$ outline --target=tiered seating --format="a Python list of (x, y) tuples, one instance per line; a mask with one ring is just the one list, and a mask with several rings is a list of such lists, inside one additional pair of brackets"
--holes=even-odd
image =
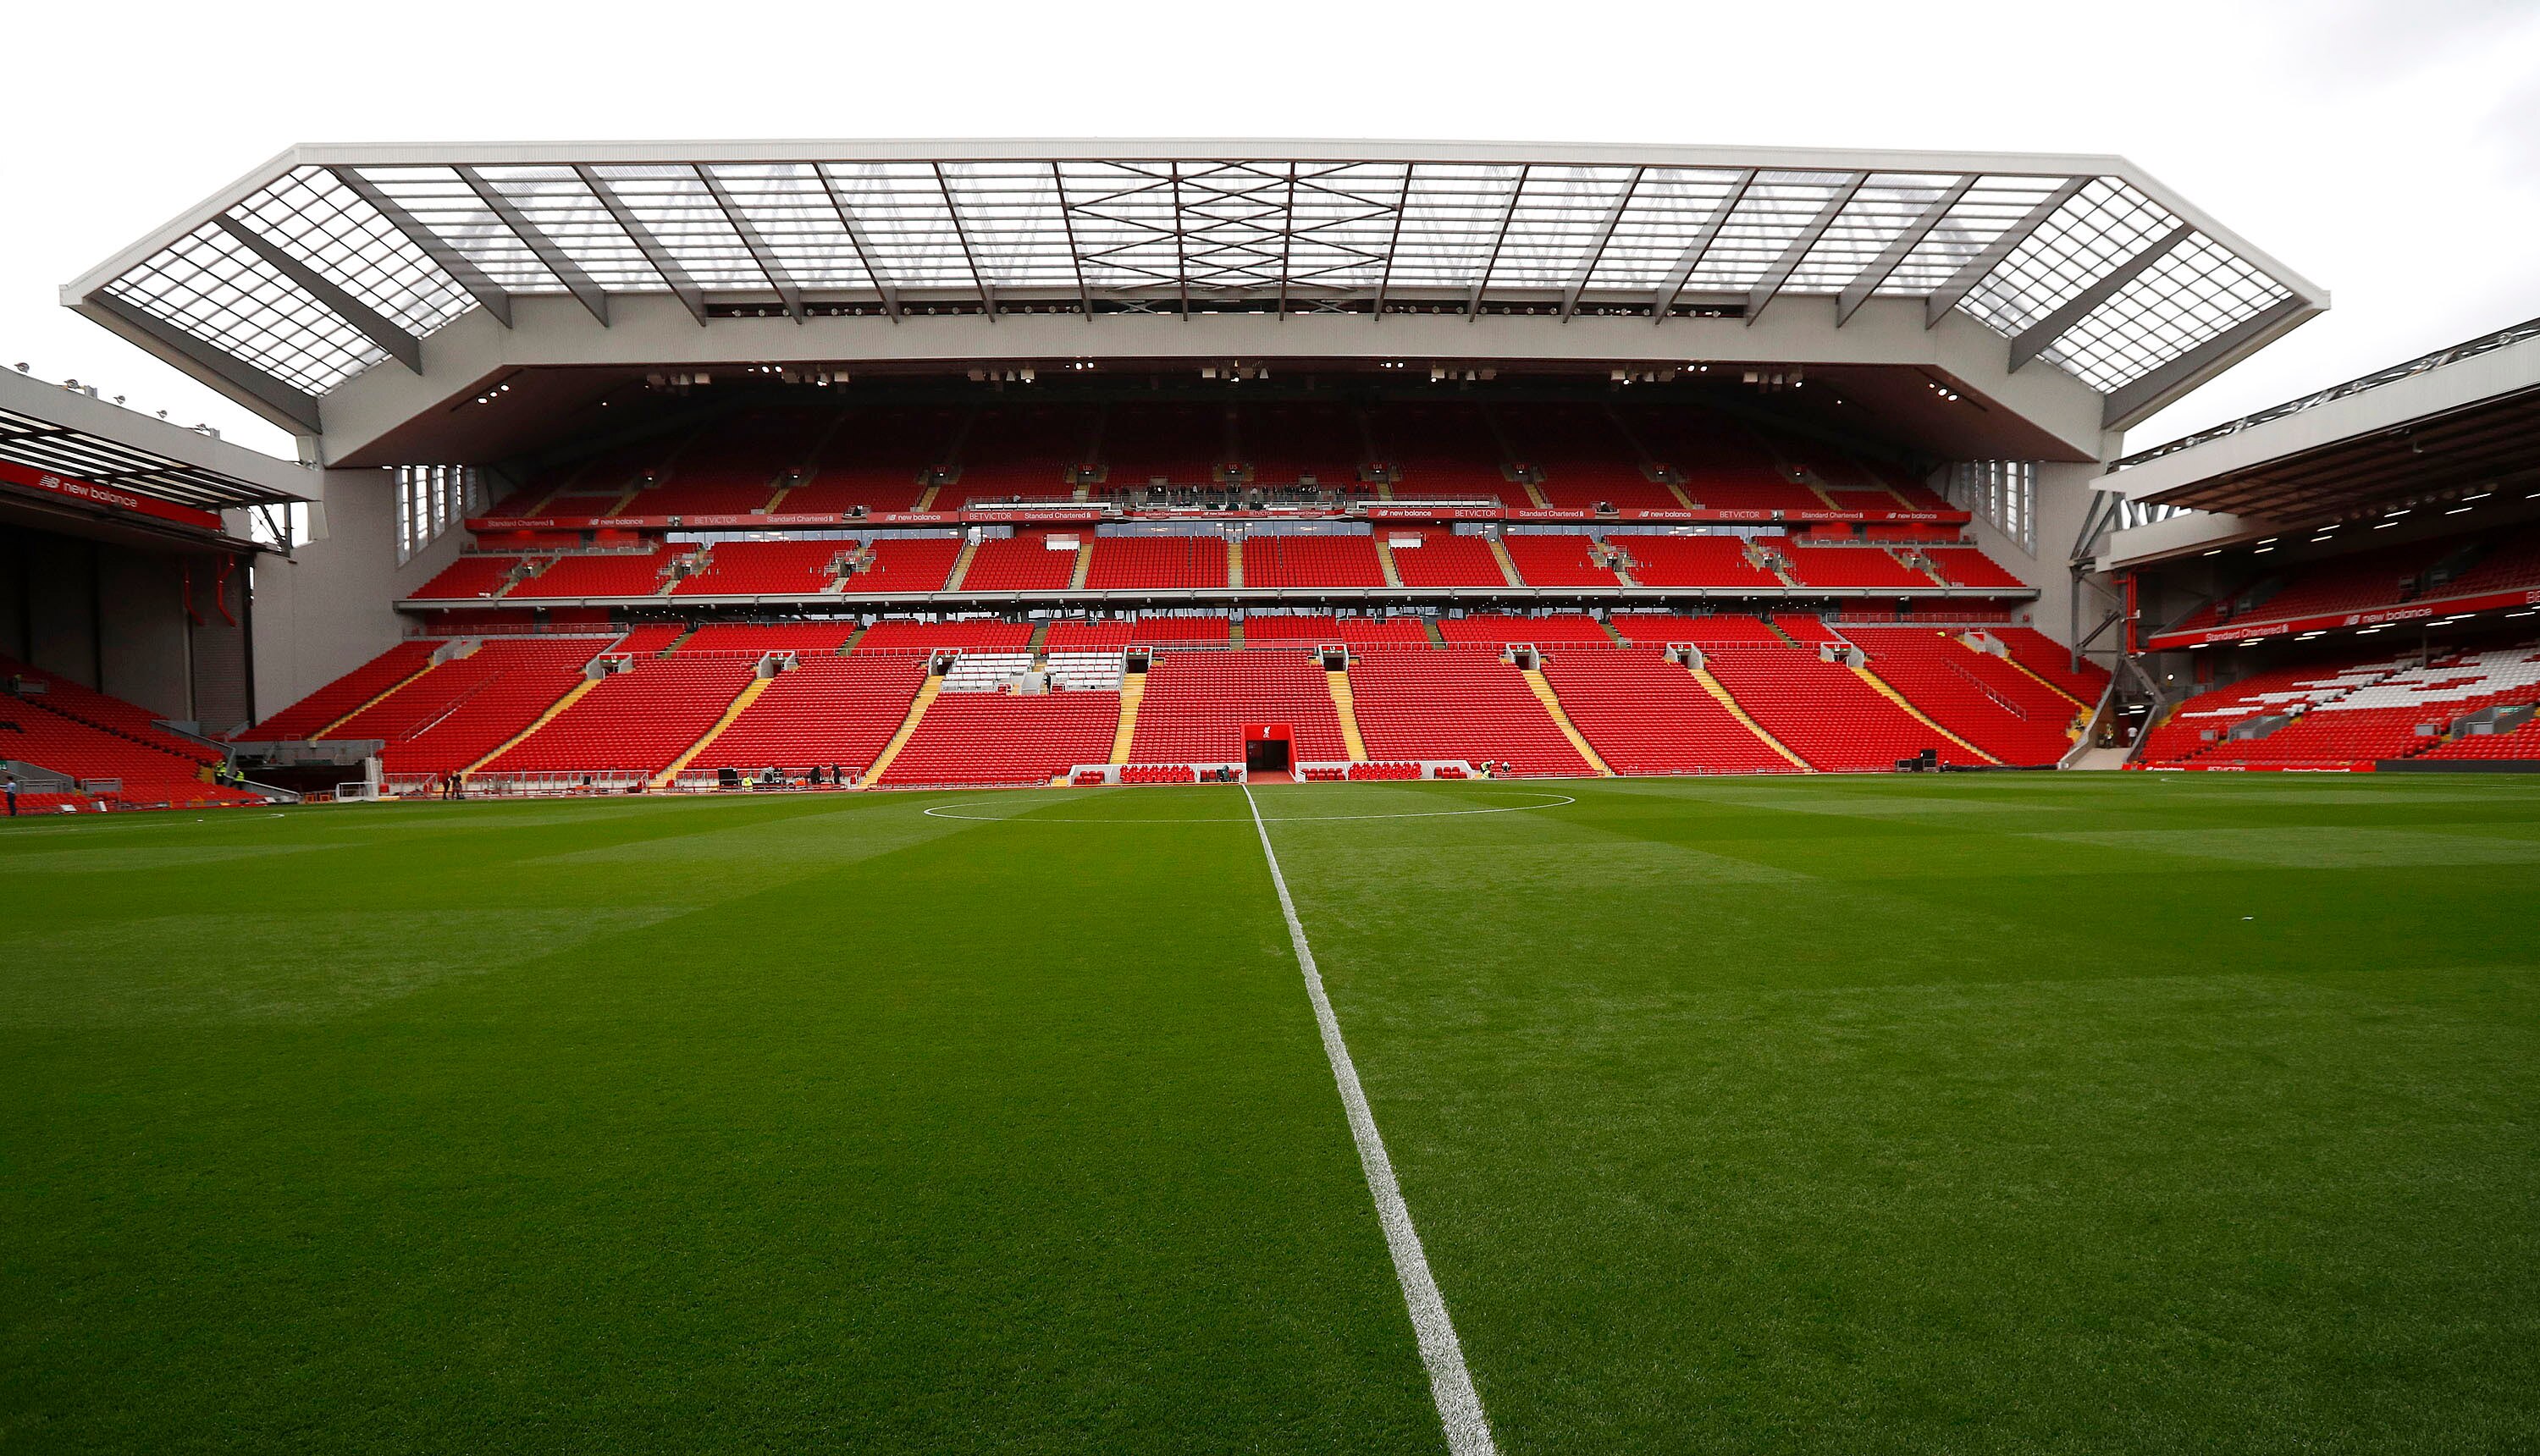
[[(258, 796), (216, 787), (206, 782), (206, 769), (221, 756), (215, 751), (157, 728), (150, 711), (17, 660), (0, 656), (0, 679), (20, 678), (44, 690), (20, 694), (0, 692), (0, 758), (27, 762), (79, 780), (121, 779), (122, 786), (108, 800), (125, 806), (207, 805), (258, 801)], [(22, 800), (21, 811), (35, 811), (39, 805)]]
[(1645, 477), (1631, 444), (1600, 406), (1571, 404), (1501, 405), (1494, 412), (1520, 463), (1543, 472), (1538, 491), (1553, 506), (1586, 510), (1608, 504), (1624, 509), (1679, 509), (1682, 503), (1666, 486)]
[(709, 462), (705, 468), (693, 472), (682, 469), (670, 480), (639, 489), (633, 500), (614, 514), (628, 516), (744, 515), (763, 510), (773, 495), (773, 487), (765, 474), (750, 478), (749, 471), (734, 468), (727, 462)]
[(1060, 533), (1037, 530), (1018, 530), (1012, 536), (981, 541), (960, 584), (963, 590), (994, 591), (1060, 590), (1070, 587), (1078, 555), (1076, 548), (1052, 549), (1049, 542), (1054, 534), (1071, 541), (1079, 539), (1074, 532)]
[(485, 766), (488, 773), (657, 773), (704, 733), (753, 677), (754, 661), (738, 658), (674, 656), (637, 660), (633, 668), (604, 677), (578, 701)]
[(869, 410), (848, 413), (817, 448), (814, 460), (800, 480), (775, 503), (779, 514), (840, 514), (861, 506), (873, 511), (897, 512), (912, 510), (927, 488), (920, 478), (927, 469), (941, 462), (958, 432), (961, 417), (955, 410)]
[(946, 648), (972, 649), (1021, 649), (1027, 646), (1033, 630), (1029, 624), (1005, 622), (993, 619), (977, 618), (929, 623), (887, 619), (870, 626), (856, 644), (855, 654), (924, 651)]
[(1072, 619), (1051, 622), (1044, 644), (1051, 651), (1073, 648), (1114, 648), (1141, 645), (1204, 644), (1223, 645), (1229, 640), (1230, 622), (1224, 615), (1192, 616), (1155, 615), (1133, 621), (1119, 620), (1093, 621)]
[(2400, 604), (2412, 596), (2415, 586), (2428, 570), (2461, 545), (2455, 537), (2362, 551), (2294, 568), (2279, 579), (2268, 579), (2199, 609), (2172, 630), (2195, 630), (2221, 625), (2284, 620)]
[(2419, 666), (2403, 666), (2334, 693), (2320, 692), (2293, 722), (2260, 738), (2216, 743), (2193, 758), (2199, 767), (2345, 767), (2420, 755), (2439, 747), (2438, 732), (2457, 719), (2483, 708), (2540, 702), (2540, 648), (2528, 646), (2451, 655)]
[(610, 650), (633, 657), (657, 657), (667, 651), (686, 632), (684, 625), (677, 623), (659, 623), (632, 627)]
[(2012, 659), (2084, 704), (2095, 705), (2104, 694), (2111, 674), (2108, 669), (2085, 658), (2079, 672), (2073, 669), (2071, 652), (2032, 627), (2003, 626), (1986, 629), (2005, 644)]
[(812, 595), (829, 589), (835, 583), (834, 563), (850, 544), (842, 540), (721, 541), (711, 548), (703, 568), (678, 582), (671, 594), (675, 596), (775, 594), (786, 595)]
[(1352, 645), (1430, 646), (1430, 641), (1420, 619), (1412, 617), (1336, 616), (1299, 613), (1254, 613), (1243, 618), (1246, 645), (1281, 642), (1302, 644), (1336, 643)]
[(1380, 459), (1392, 466), (1399, 477), (1392, 491), (1396, 499), (1452, 497), (1526, 503), (1523, 488), (1508, 483), (1488, 423), (1477, 406), (1461, 403), (1394, 405), (1376, 413), (1372, 420)]
[(1094, 412), (1081, 406), (1041, 406), (990, 408), (980, 411), (960, 445), (959, 499), (995, 500), (1015, 497), (1047, 499), (1069, 493), (1068, 471), (1087, 462), (1094, 422)]
[(1792, 563), (1791, 575), (1802, 585), (1813, 587), (1930, 587), (1935, 584), (1928, 575), (1905, 566), (1883, 548), (1865, 546), (1801, 546), (1793, 544), (1784, 551)]
[(1913, 718), (1843, 665), (1821, 661), (1812, 650), (1749, 645), (1730, 647), (1707, 654), (1709, 670), (1766, 731), (1817, 769), (1831, 771), (1874, 771), (1891, 769), (1895, 761), (1935, 748), (1942, 764), (1975, 765), (1984, 761)]
[(778, 768), (793, 776), (815, 766), (864, 773), (902, 724), (927, 670), (922, 659), (911, 657), (805, 657), (796, 667), (777, 676), (751, 705), (688, 766), (692, 770)]
[(1396, 760), (1450, 758), (1471, 761), (1508, 761), (1520, 774), (1582, 775), (1589, 770), (1518, 672), (1488, 650), (1433, 651), (1375, 649), (1362, 654), (1350, 674), (1357, 719), (1371, 758)]
[(746, 654), (754, 659), (768, 653), (794, 652), (807, 659), (816, 656), (834, 656), (857, 630), (857, 623), (850, 622), (810, 622), (775, 625), (710, 624), (698, 628), (678, 649), (678, 656)]
[(1229, 586), (1229, 551), (1225, 538), (1211, 534), (1151, 536), (1099, 535), (1088, 570), (1087, 589), (1217, 589)]
[(1819, 617), (1809, 613), (1770, 613), (1770, 623), (1801, 646), (1812, 649), (1821, 645), (1846, 641), (1842, 634), (1833, 630)]
[(329, 738), (384, 738), (383, 765), (391, 773), (443, 774), (467, 767), (521, 731), (582, 679), (584, 665), (614, 639), (597, 638), (489, 638), (470, 656), (443, 663), (342, 725)]
[(2344, 665), (2309, 663), (2271, 669), (2198, 695), (2181, 704), (2150, 731), (2136, 759), (2141, 764), (2184, 764), (2222, 744), (2228, 729), (2249, 719), (2301, 708), (2345, 694), (2406, 665), (2394, 659)]
[(1255, 535), (1245, 538), (1242, 557), (1243, 585), (1247, 588), (1381, 587), (1385, 584), (1372, 535)]
[(1730, 535), (1634, 535), (1611, 538), (1631, 557), (1633, 578), (1643, 586), (1781, 589), (1779, 577), (1747, 560), (1745, 539)]
[(1502, 587), (1507, 580), (1485, 537), (1440, 529), (1410, 529), (1387, 527), (1382, 533), (1398, 542), (1402, 537), (1415, 537), (1422, 543), (1416, 547), (1394, 544), (1391, 554), (1400, 582), (1409, 587)]
[(1565, 653), (1546, 656), (1542, 671), (1559, 695), (1568, 716), (1611, 769), (1620, 774), (1715, 774), (1790, 772), (1794, 767), (1720, 705), (1682, 664), (1667, 660), (1659, 649), (1634, 649), (1603, 653)]
[(1591, 538), (1584, 533), (1538, 533), (1512, 531), (1503, 536), (1504, 545), (1526, 585), (1538, 587), (1618, 587), (1619, 580), (1612, 571), (1596, 563), (1590, 554)]
[(424, 668), (439, 644), (417, 640), (403, 642), (235, 736), (251, 742), (307, 738)]
[(1626, 408), (1627, 422), (1656, 458), (1683, 473), (1685, 495), (1701, 508), (1720, 510), (1822, 510), (1826, 504), (1812, 490), (1784, 476), (1769, 451), (1741, 426), (1706, 412), (1678, 407)]
[(1639, 644), (1661, 646), (1673, 642), (1689, 642), (1705, 647), (1747, 643), (1787, 646), (1784, 639), (1758, 618), (1741, 614), (1724, 613), (1691, 616), (1671, 613), (1622, 613), (1613, 618), (1616, 629), (1626, 640)]
[(942, 590), (963, 544), (958, 536), (880, 538), (872, 542), (872, 566), (845, 579), (844, 589), (851, 593), (921, 593)]
[(1145, 762), (1241, 762), (1243, 755), (1243, 727), (1248, 724), (1287, 724), (1293, 728), (1293, 756), (1302, 761), (1343, 761), (1348, 755), (1326, 676), (1309, 652), (1253, 650), (1243, 652), (1164, 653), (1153, 659), (1136, 723), (1131, 758)]
[(1951, 585), (1974, 588), (2021, 589), (2025, 584), (1985, 555), (1981, 550), (1970, 547), (1925, 548), (1925, 554), (1940, 577)]
[(1308, 475), (1324, 487), (1354, 487), (1365, 449), (1359, 425), (1348, 405), (1314, 403), (1282, 403), (1242, 406), (1238, 414), (1239, 455), (1251, 468), (1253, 482), (1265, 485), (1290, 485)]
[(1077, 691), (1022, 695), (993, 692), (945, 692), (934, 700), (913, 736), (883, 774), (882, 783), (897, 785), (1037, 784), (1065, 774), (1075, 765), (1107, 762), (1116, 734), (1121, 696), (1116, 692)]
[(1228, 457), (1226, 409), (1221, 405), (1161, 404), (1115, 404), (1106, 414), (1100, 454), (1106, 467), (1105, 484), (1114, 489), (1143, 486), (1160, 477), (1173, 484), (1206, 484), (1216, 477), (1216, 468)]
[(510, 555), (462, 555), (411, 593), (412, 598), (431, 599), (474, 599), (494, 596), (508, 584), (510, 574), (522, 558)]
[(642, 490), (623, 514), (683, 516), (713, 514), (747, 514), (768, 506), (780, 477), (802, 464), (834, 422), (835, 416), (825, 411), (791, 409), (750, 409), (707, 426), (683, 445), (659, 484)]
[(1475, 613), (1459, 618), (1441, 619), (1438, 624), (1441, 636), (1451, 646), (1485, 646), (1497, 649), (1511, 643), (1530, 643), (1540, 646), (1563, 644), (1614, 647), (1614, 640), (1595, 619), (1583, 613), (1561, 613), (1538, 616)]
[(570, 555), (559, 557), (538, 574), (517, 584), (505, 599), (598, 596), (627, 597), (657, 594), (662, 590), (664, 575), (673, 558), (694, 548), (662, 546), (645, 552)]
[(2073, 746), (2072, 727), (2079, 710), (2066, 698), (1999, 659), (1969, 649), (1944, 631), (1913, 627), (1878, 628), (1849, 627), (1846, 634), (1870, 655), (1869, 668), (1929, 717), (2007, 765), (2040, 767), (2055, 764)]
[(2540, 587), (2540, 524), (2509, 534), (2454, 580), (2430, 586), (2425, 594), (2431, 597), (2462, 596)]

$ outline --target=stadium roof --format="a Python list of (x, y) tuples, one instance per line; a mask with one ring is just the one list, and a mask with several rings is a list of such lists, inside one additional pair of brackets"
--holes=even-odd
[(206, 511), (310, 500), (319, 494), (317, 476), (303, 466), (101, 400), (93, 391), (0, 370), (0, 461), (24, 466), (34, 471)]
[(475, 310), (509, 323), (515, 298), (569, 295), (605, 325), (612, 299), (673, 296), (702, 323), (734, 312), (817, 314), (918, 311), (1173, 313), (1244, 308), (1379, 313), (1391, 310), (1756, 318), (1781, 297), (1831, 298), (1837, 327), (1871, 298), (1922, 300), (1928, 326), (1955, 311), (2003, 336), (2011, 370), (2040, 359), (2107, 397), (2111, 423), (2138, 418), (2327, 307), (2327, 295), (2120, 158), (1725, 148), (1284, 141), (799, 142), (300, 146), (283, 153), (64, 289), (64, 302), (227, 389), (316, 431), (317, 403), (342, 382), (392, 359), (420, 375), (422, 339)]
[(2113, 462), (2103, 485), (2138, 501), (2279, 522), (2369, 511), (2393, 499), (2445, 498), (2532, 484), (2540, 453), (2540, 320), (2530, 320), (2386, 368)]

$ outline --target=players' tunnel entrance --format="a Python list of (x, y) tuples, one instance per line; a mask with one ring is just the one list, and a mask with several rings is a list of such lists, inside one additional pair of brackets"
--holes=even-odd
[(1244, 760), (1247, 773), (1255, 775), (1267, 773), (1287, 774), (1291, 771), (1292, 753), (1292, 730), (1289, 725), (1249, 725), (1245, 727)]

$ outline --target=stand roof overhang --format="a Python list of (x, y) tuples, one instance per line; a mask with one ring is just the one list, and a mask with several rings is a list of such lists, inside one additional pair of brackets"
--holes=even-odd
[(286, 425), (316, 435), (320, 403), (343, 382), (382, 366), (423, 373), (423, 340), (478, 310), (511, 328), (516, 298), (568, 295), (604, 326), (614, 299), (673, 297), (702, 324), (743, 314), (1080, 312), (1087, 317), (1234, 311), (1633, 316), (1757, 317), (1784, 297), (1831, 299), (1837, 329), (1870, 299), (1922, 301), (1926, 327), (1964, 313), (2003, 338), (2011, 371), (2040, 360), (2105, 398), (2105, 428), (2122, 429), (2327, 308), (2328, 296), (2120, 157), (1544, 144), (1186, 140), (1182, 141), (806, 141), (299, 146), (281, 154), (63, 289), (64, 303)]

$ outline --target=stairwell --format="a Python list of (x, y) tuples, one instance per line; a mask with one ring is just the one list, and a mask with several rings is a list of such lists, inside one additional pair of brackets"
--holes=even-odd
[(1849, 669), (1875, 691), (1887, 698), (1908, 715), (1927, 728), (1976, 756), (1985, 763), (1999, 765), (2001, 761), (1933, 720), (1866, 666), (1856, 665)]
[(584, 677), (522, 730), (459, 772), (461, 777), (473, 775), (532, 735), (598, 686), (607, 674)]
[(1816, 772), (1812, 766), (1764, 728), (1735, 699), (1726, 686), (1705, 668), (1688, 663), (1688, 670), (1698, 683), (1735, 721), (1762, 742), (1802, 772)]
[(1541, 702), (1553, 722), (1597, 777), (1615, 777), (1613, 773), (1569, 718), (1554, 689), (1537, 666), (1519, 669), (1529, 687)]
[(1070, 590), (1086, 590), (1096, 538), (1090, 530), (1081, 540), (1068, 587)]
[(682, 771), (733, 725), (777, 679), (773, 676), (752, 678), (727, 707), (716, 723), (650, 781), (650, 788), (661, 789), (671, 786)]
[(1354, 693), (1346, 670), (1326, 669), (1328, 691), (1335, 710), (1345, 747), (1352, 762), (1367, 762), (1368, 755), (1355, 712)]
[(1426, 636), (1433, 649), (1444, 651), (1448, 647), (1437, 618), (1424, 616), (1420, 619)]
[(883, 774), (915, 734), (926, 712), (942, 691), (944, 678), (930, 673), (920, 687), (902, 724), (878, 756), (858, 788), (869, 789), (879, 785)]
[(1142, 704), (1147, 675), (1144, 670), (1124, 671), (1120, 687), (1120, 716), (1108, 763), (1116, 766), (1129, 763), (1137, 718)]
[(967, 573), (978, 552), (980, 541), (976, 537), (965, 540), (942, 589), (949, 592), (961, 590)]
[(438, 663), (428, 659), (425, 665), (307, 736), (312, 740), (321, 738), (359, 715), (398, 692), (433, 670)]
[[(2095, 706), (2083, 701), (2056, 683), (2036, 672), (2007, 653), (1998, 658), (2002, 662), (2053, 692), (2081, 710), (2087, 710)], [(1952, 638), (1970, 651), (1986, 656), (1994, 656), (1962, 638)]]
[(1380, 530), (1375, 536), (1376, 553), (1383, 581), (1390, 588), (1401, 588), (1403, 585), (1388, 537)]
[(1238, 589), (1244, 585), (1243, 570), (1243, 538), (1237, 535), (1228, 537), (1228, 586)]
[(1523, 587), (1527, 585), (1523, 580), (1516, 563), (1498, 534), (1494, 533), (1483, 536), (1503, 575), (1505, 584), (1512, 587)]

